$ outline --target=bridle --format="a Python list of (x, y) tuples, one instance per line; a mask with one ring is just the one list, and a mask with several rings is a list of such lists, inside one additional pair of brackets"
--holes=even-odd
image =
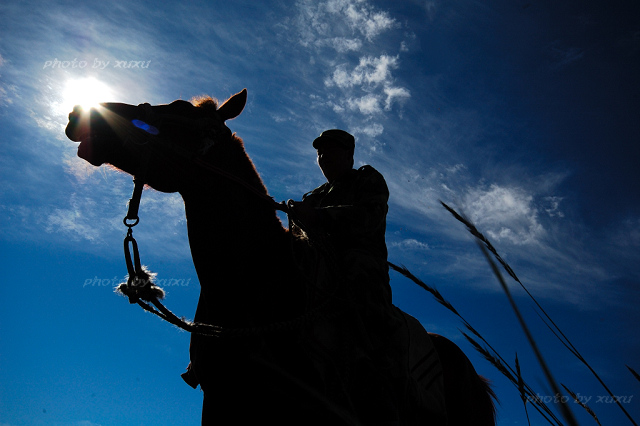
[[(132, 120), (133, 125), (146, 133), (142, 143), (133, 141), (136, 145), (162, 145), (173, 153), (196, 164), (202, 168), (237, 184), (275, 209), (288, 213), (289, 210), (285, 202), (278, 202), (268, 195), (237, 176), (221, 168), (203, 161), (202, 157), (214, 146), (225, 142), (216, 139), (226, 138), (230, 140), (233, 136), (231, 132), (222, 121), (214, 119), (210, 117), (190, 118), (174, 114), (158, 114), (153, 112), (152, 107), (148, 104), (142, 104), (138, 106), (145, 120)], [(194, 150), (189, 150), (175, 144), (166, 142), (163, 138), (159, 137), (160, 131), (154, 126), (146, 123), (147, 121), (158, 123), (167, 123), (193, 129), (200, 140), (199, 146)], [(148, 164), (148, 154), (143, 157), (143, 161), (147, 161), (136, 176), (141, 175), (144, 181)]]

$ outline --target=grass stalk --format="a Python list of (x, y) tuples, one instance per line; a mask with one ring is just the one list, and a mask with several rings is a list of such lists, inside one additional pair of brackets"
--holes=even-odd
[(601, 426), (601, 425), (595, 413), (588, 405), (578, 398), (576, 394), (569, 389), (568, 387), (563, 384), (562, 383), (562, 387), (567, 391), (577, 404), (578, 404), (583, 408), (593, 417), (597, 424)]
[[(504, 269), (521, 287), (531, 299), (542, 314), (547, 319), (543, 321), (570, 352), (583, 363), (603, 387), (616, 402), (619, 407), (634, 426), (639, 426), (618, 400), (613, 393), (596, 372), (542, 307), (535, 298), (518, 278), (510, 266), (504, 261), (490, 242), (471, 222), (463, 217), (445, 203), (440, 201), (444, 208), (452, 214), (455, 218), (466, 226), (468, 230), (476, 239), (476, 241), (483, 251), (487, 260), (492, 261), (488, 254), (489, 251), (501, 265)], [(492, 266), (494, 273), (498, 270)], [(632, 369), (632, 373), (636, 374)]]
[[(436, 301), (453, 313), (460, 319), (468, 330), (485, 344), (490, 349), (487, 349), (478, 343), (472, 338), (462, 331), (462, 333), (477, 351), (515, 385), (518, 386), (515, 378), (516, 372), (479, 332), (474, 329), (471, 325), (453, 306), (450, 302), (446, 300), (438, 290), (425, 283), (413, 274), (405, 267), (388, 262), (389, 267), (412, 281), (435, 297)], [(534, 407), (550, 424), (554, 424), (562, 426), (562, 424), (546, 405), (537, 397), (534, 391), (527, 383), (523, 381), (525, 391)]]
[(527, 404), (527, 400), (524, 387), (524, 382), (521, 373), (520, 365), (518, 359), (516, 352), (515, 359), (515, 364), (517, 376), (517, 382), (518, 388), (523, 404), (528, 423), (529, 426), (531, 425), (528, 413)]
[[(519, 309), (516, 304), (504, 279), (496, 264), (491, 257), (487, 248), (478, 241), (478, 244), (481, 250), (502, 287), (526, 337), (550, 386), (556, 395), (561, 395), (560, 389), (541, 353)], [(579, 426), (568, 405), (561, 401), (560, 406), (561, 413), (569, 425), (574, 426)]]
[(633, 369), (630, 366), (626, 365), (626, 366), (632, 374), (636, 379), (636, 380), (640, 381), (640, 375)]
[[(465, 333), (461, 332), (464, 336), (481, 355), (499, 371), (517, 388), (519, 388), (517, 380), (512, 372), (514, 370), (509, 366), (504, 364), (499, 355), (495, 356), (486, 348), (481, 345)], [(555, 424), (559, 426), (564, 426), (557, 417), (534, 392), (530, 386), (523, 380), (522, 390), (524, 391), (526, 399), (531, 402), (532, 406), (551, 424)]]

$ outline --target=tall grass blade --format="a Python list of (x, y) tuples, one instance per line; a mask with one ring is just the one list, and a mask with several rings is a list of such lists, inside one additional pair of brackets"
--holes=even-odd
[(527, 408), (527, 400), (524, 387), (524, 382), (522, 378), (520, 366), (518, 359), (517, 352), (515, 358), (515, 364), (517, 376), (517, 381), (518, 389), (520, 393), (529, 426), (531, 425), (530, 421)]
[(629, 366), (627, 364), (626, 366), (637, 380), (640, 381), (640, 375), (633, 369)]
[[(502, 287), (528, 341), (549, 384), (552, 388), (553, 392), (557, 395), (561, 394), (560, 390), (533, 337), (509, 290), (507, 285), (498, 268), (491, 258), (487, 249), (482, 244), (478, 243), (480, 248)], [(569, 407), (566, 403), (560, 402), (560, 409), (564, 418), (570, 426), (579, 426)]]
[[(473, 339), (463, 332), (462, 333), (480, 354), (512, 382), (516, 387), (515, 371), (500, 355), (482, 335), (474, 329), (466, 319), (455, 309), (451, 303), (446, 300), (438, 290), (428, 285), (411, 273), (406, 267), (396, 265), (391, 262), (388, 262), (389, 267), (412, 281), (431, 294), (435, 297), (436, 301), (458, 316), (468, 330), (484, 343), (494, 353), (492, 354)], [(524, 385), (529, 398), (533, 403), (534, 408), (550, 423), (562, 426), (562, 424), (553, 413), (535, 394), (532, 388), (525, 382)], [(548, 419), (547, 415), (552, 418), (554, 422)]]
[[(634, 426), (638, 426), (635, 421), (596, 372), (562, 331), (518, 278), (510, 266), (504, 261), (490, 242), (471, 222), (459, 214), (445, 203), (440, 201), (444, 208), (448, 211), (459, 221), (465, 225), (470, 233), (475, 237), (478, 244), (484, 253), (489, 250), (504, 269), (521, 287), (531, 299), (547, 320), (545, 323), (552, 331), (555, 336), (562, 342), (565, 347), (585, 365), (603, 387), (616, 402), (618, 406)], [(490, 260), (489, 256), (485, 254), (485, 257)], [(549, 326), (549, 322), (553, 327)]]
[(446, 300), (438, 290), (428, 285), (414, 275), (405, 267), (396, 265), (390, 262), (388, 262), (389, 267), (399, 273), (406, 277), (433, 295), (438, 303), (442, 305), (457, 316), (463, 323), (467, 329), (485, 343), (501, 360), (505, 365), (509, 365), (495, 350), (471, 325), (453, 306), (451, 303)]
[[(499, 355), (495, 356), (488, 350), (477, 342), (466, 333), (462, 332), (463, 336), (467, 339), (478, 352), (510, 381), (514, 386), (518, 387), (518, 382), (514, 375), (513, 369), (501, 361), (502, 358)], [(555, 424), (559, 426), (563, 426), (559, 419), (555, 415), (544, 403), (544, 401), (536, 395), (529, 385), (523, 380), (523, 384), (522, 388), (524, 391), (526, 399), (531, 402), (532, 406), (551, 424)]]
[(445, 299), (438, 290), (428, 285), (414, 275), (405, 267), (396, 265), (390, 262), (388, 262), (389, 267), (399, 273), (408, 278), (433, 295), (438, 302), (457, 316), (461, 316), (460, 315), (450, 302)]
[(583, 401), (578, 398), (576, 394), (569, 389), (568, 387), (563, 384), (562, 383), (563, 388), (567, 391), (577, 404), (578, 404), (582, 407), (593, 417), (597, 424), (601, 426), (601, 424), (598, 419), (596, 415), (590, 407), (586, 405)]

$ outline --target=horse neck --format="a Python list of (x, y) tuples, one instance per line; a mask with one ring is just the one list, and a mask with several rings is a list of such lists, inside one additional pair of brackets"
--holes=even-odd
[[(260, 304), (269, 303), (264, 297), (279, 297), (284, 301), (282, 295), (276, 296), (279, 288), (283, 293), (287, 293), (287, 283), (282, 282), (282, 277), (289, 277), (288, 269), (292, 264), (287, 232), (282, 226), (273, 208), (257, 196), (239, 184), (221, 176), (208, 174), (207, 178), (181, 192), (185, 203), (189, 241), (193, 259), (201, 287), (201, 297), (197, 315), (200, 321), (215, 321), (222, 324), (229, 323), (228, 319), (240, 315), (254, 315)], [(252, 164), (248, 171), (237, 176), (244, 180), (261, 182)], [(200, 308), (202, 303), (206, 303), (206, 308)], [(213, 317), (203, 311), (212, 312)]]
[[(258, 265), (267, 263), (272, 254), (273, 249), (285, 240), (286, 232), (276, 215), (274, 209), (261, 199), (238, 184), (219, 177), (194, 192), (190, 191), (182, 194), (184, 198), (189, 239), (193, 256), (207, 258), (207, 264), (214, 262), (224, 269), (232, 269), (249, 261)], [(249, 254), (263, 254), (257, 258), (250, 257)]]

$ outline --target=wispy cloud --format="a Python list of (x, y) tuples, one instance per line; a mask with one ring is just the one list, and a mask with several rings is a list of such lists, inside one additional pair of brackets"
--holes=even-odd
[(393, 248), (397, 248), (403, 250), (409, 250), (420, 251), (429, 250), (430, 248), (428, 244), (417, 240), (418, 239), (411, 238), (405, 239), (401, 241), (395, 242), (391, 242), (390, 245)]
[(394, 106), (401, 104), (411, 97), (410, 90), (397, 82), (392, 73), (401, 65), (400, 53), (407, 50), (405, 42), (394, 47), (399, 53), (395, 55), (386, 54), (387, 48), (377, 45), (377, 40), (385, 33), (398, 29), (402, 26), (386, 12), (377, 9), (365, 0), (331, 0), (323, 2), (298, 1), (297, 28), (300, 34), (299, 43), (314, 50), (310, 52), (314, 62), (319, 60), (318, 56), (323, 49), (333, 49), (334, 54), (323, 57), (324, 80), (325, 90), (334, 95), (333, 99), (325, 104), (334, 112), (340, 114), (350, 122), (354, 128), (367, 129), (361, 132), (371, 138), (379, 137), (384, 131), (384, 125), (379, 122), (372, 127), (362, 123), (370, 118), (392, 110)]
[(400, 25), (386, 12), (377, 10), (365, 0), (333, 0), (317, 2), (312, 0), (301, 0), (297, 4), (300, 13), (297, 19), (303, 45), (332, 46), (326, 41), (349, 40), (348, 45), (361, 45), (360, 37), (370, 42), (384, 32)]
[(363, 134), (371, 138), (374, 138), (382, 134), (384, 129), (382, 125), (378, 123), (372, 123), (362, 127), (353, 127), (349, 130), (355, 135)]
[(380, 101), (379, 97), (373, 94), (368, 94), (358, 98), (350, 98), (346, 99), (346, 104), (349, 110), (354, 111), (358, 111), (365, 115), (370, 115), (375, 114), (381, 112)]
[(424, 6), (428, 19), (431, 21), (433, 21), (437, 12), (438, 9), (436, 1), (431, 0), (424, 2)]
[(581, 48), (564, 46), (561, 42), (556, 40), (551, 45), (550, 50), (553, 58), (553, 62), (551, 68), (555, 70), (560, 70), (582, 59), (585, 54), (585, 50)]
[(348, 20), (349, 25), (352, 30), (359, 30), (365, 36), (367, 40), (371, 41), (380, 34), (385, 31), (395, 27), (398, 25), (395, 20), (390, 17), (386, 12), (377, 11), (364, 2), (354, 2), (346, 0), (338, 1), (334, 2), (339, 5), (339, 9), (343, 10)]
[(395, 86), (392, 70), (399, 68), (399, 56), (391, 56), (383, 54), (377, 57), (367, 56), (360, 57), (358, 65), (341, 64), (336, 67), (331, 75), (325, 79), (325, 86), (329, 88), (336, 87), (341, 90), (344, 96), (343, 101), (337, 103), (333, 108), (346, 109), (359, 112), (364, 115), (378, 114), (383, 111), (390, 111), (394, 103), (402, 102), (410, 98), (410, 92), (407, 88)]
[(346, 53), (352, 51), (358, 51), (362, 48), (363, 44), (362, 40), (355, 38), (335, 37), (331, 38), (321, 39), (317, 40), (315, 44), (319, 47), (328, 47), (332, 48), (339, 53)]
[[(549, 297), (585, 307), (606, 303), (615, 304), (621, 302), (610, 298), (605, 301), (597, 293), (609, 285), (611, 280), (621, 273), (599, 247), (606, 245), (610, 253), (618, 253), (619, 258), (629, 260), (629, 247), (613, 250), (615, 238), (600, 242), (598, 246), (584, 244), (592, 237), (586, 227), (578, 222), (567, 220), (563, 207), (563, 197), (555, 195), (565, 175), (547, 175), (532, 180), (516, 175), (499, 177), (509, 184), (473, 180), (473, 174), (464, 163), (425, 165), (424, 170), (394, 163), (394, 171), (385, 173), (391, 194), (391, 206), (388, 220), (391, 225), (406, 230), (397, 235), (392, 232), (388, 236), (390, 255), (399, 263), (405, 258), (416, 260), (422, 242), (432, 248), (428, 253), (428, 272), (436, 274), (449, 274), (474, 280), (474, 284), (484, 289), (496, 289), (494, 279), (487, 275), (487, 268), (465, 228), (438, 205), (438, 200), (450, 200), (452, 205), (468, 216), (481, 232), (487, 236), (535, 294), (542, 298)], [(629, 233), (636, 222), (630, 220), (614, 234)], [(408, 232), (413, 236), (399, 238)]]
[[(16, 96), (17, 88), (16, 84), (7, 84), (4, 79), (0, 79), (0, 102), (0, 107), (5, 107), (9, 106), (14, 103), (14, 100)], [(4, 68), (7, 62), (0, 53), (0, 78), (7, 72)]]
[(484, 229), (491, 238), (498, 241), (505, 240), (517, 245), (535, 243), (544, 235), (545, 231), (538, 219), (539, 211), (533, 204), (533, 196), (521, 188), (500, 186), (493, 183), (488, 189), (472, 189), (466, 196), (464, 204), (473, 222)]
[(543, 206), (545, 212), (551, 217), (556, 217), (562, 218), (565, 216), (564, 212), (560, 210), (560, 205), (564, 198), (559, 196), (548, 196), (543, 198), (544, 205)]
[[(69, 206), (50, 209), (37, 213), (44, 229), (51, 236), (58, 239), (87, 243), (85, 249), (90, 252), (101, 252), (106, 249), (120, 251), (120, 241), (126, 229), (122, 222), (127, 210), (127, 203), (133, 187), (129, 177), (113, 170), (102, 170), (107, 175), (98, 179), (93, 175), (78, 187), (78, 192), (71, 195)], [(146, 256), (163, 257), (170, 259), (187, 259), (190, 253), (186, 236), (186, 222), (183, 201), (179, 195), (159, 193), (153, 190), (144, 190), (140, 210), (140, 224), (135, 227), (135, 236), (141, 246), (148, 246), (152, 249), (144, 251)], [(90, 192), (86, 192), (89, 187), (95, 188)]]
[(402, 102), (411, 97), (409, 90), (403, 87), (384, 87), (384, 94), (386, 95), (385, 104), (385, 110), (390, 111), (393, 103), (398, 102)]
[[(96, 242), (100, 237), (103, 231), (82, 217), (81, 211), (76, 209), (72, 210), (55, 209), (47, 218), (45, 230), (50, 233), (54, 232), (65, 237), (70, 237), (75, 240), (87, 240), (90, 242)], [(84, 211), (89, 211), (85, 209)]]
[(331, 77), (325, 80), (325, 85), (329, 87), (336, 86), (340, 88), (349, 88), (355, 86), (366, 86), (372, 88), (388, 83), (391, 77), (391, 70), (398, 67), (398, 56), (393, 57), (386, 55), (382, 55), (378, 57), (368, 57), (370, 56), (361, 57), (358, 63), (353, 70), (347, 70), (347, 65), (341, 65), (336, 68)]

